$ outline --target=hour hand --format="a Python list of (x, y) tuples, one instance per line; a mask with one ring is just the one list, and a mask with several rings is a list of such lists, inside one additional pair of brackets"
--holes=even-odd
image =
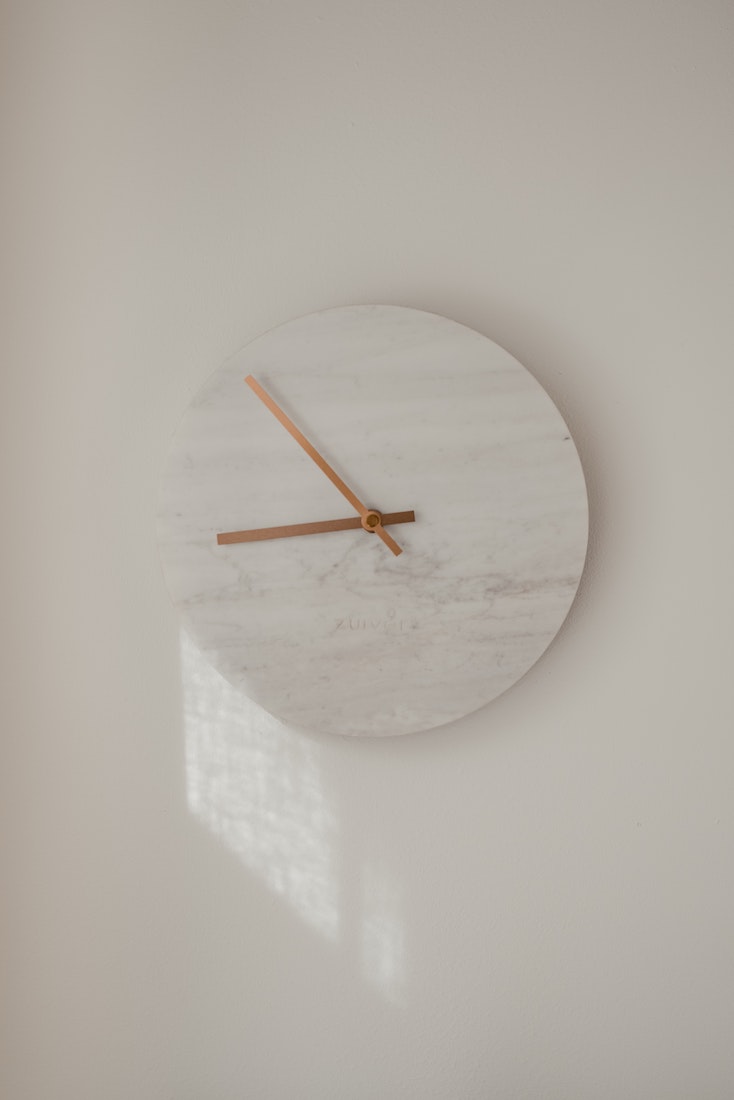
[[(369, 531), (378, 533), (380, 528), (386, 525), (415, 522), (415, 511), (382, 514), (369, 510), (364, 518), (358, 516), (341, 519), (238, 531), (225, 532), (217, 534), (217, 544), (222, 545), (282, 538), (304, 535), (363, 528)], [(374, 522), (369, 522), (374, 518)]]

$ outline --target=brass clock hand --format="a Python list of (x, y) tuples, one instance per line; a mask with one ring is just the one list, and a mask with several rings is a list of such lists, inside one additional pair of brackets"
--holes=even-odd
[[(252, 375), (245, 377), (246, 383), (326, 475), (360, 515), (362, 525), (365, 529), (376, 533), (396, 556), (402, 553), (402, 549), (384, 529), (378, 513), (366, 507), (339, 476)], [(378, 517), (375, 523), (374, 516)]]
[[(289, 537), (353, 529), (358, 529), (363, 526), (361, 517), (348, 517), (350, 518), (265, 528), (218, 533), (217, 544), (224, 545)], [(415, 522), (415, 511), (407, 511), (380, 515), (380, 524), (386, 525)], [(367, 513), (370, 516), (377, 513)]]

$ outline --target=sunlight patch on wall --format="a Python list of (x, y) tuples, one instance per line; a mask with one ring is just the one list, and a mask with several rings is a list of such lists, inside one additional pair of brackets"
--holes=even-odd
[(318, 746), (306, 738), (290, 735), (283, 725), (228, 684), (207, 662), (187, 635), (181, 631), (181, 665), (186, 751), (187, 801), (192, 812), (273, 891), (290, 904), (303, 920), (331, 940), (339, 934), (339, 908), (335, 860), (336, 818), (326, 801), (318, 761)]
[(393, 1003), (400, 1003), (402, 989), (404, 985), (404, 926), (400, 891), (385, 867), (367, 864), (364, 869), (363, 884), (361, 938), (362, 971), (365, 979)]

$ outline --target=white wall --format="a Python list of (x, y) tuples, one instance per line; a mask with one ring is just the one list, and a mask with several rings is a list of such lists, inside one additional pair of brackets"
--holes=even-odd
[[(6, 1100), (257, 1100), (725, 1098), (734, 1094), (732, 721), (734, 285), (732, 100), (734, 9), (726, 0), (454, 0), (208, 0), (51, 0), (5, 4), (5, 353), (3, 359), (3, 769), (6, 1046), (0, 1090)], [(580, 597), (559, 640), (519, 686), (475, 716), (433, 733), (375, 743), (298, 736), (236, 697), (180, 638), (157, 559), (154, 518), (158, 472), (177, 418), (207, 374), (256, 334), (293, 316), (337, 304), (378, 301), (431, 309), (477, 328), (505, 346), (545, 384), (574, 431), (589, 478), (594, 539)]]

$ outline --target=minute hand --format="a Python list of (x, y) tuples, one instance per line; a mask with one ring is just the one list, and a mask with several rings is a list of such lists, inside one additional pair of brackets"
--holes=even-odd
[[(340, 477), (253, 376), (247, 376), (245, 380), (247, 384), (325, 474), (359, 514), (363, 518), (368, 515), (369, 510)], [(403, 550), (385, 530), (381, 523), (372, 529), (397, 557)]]

